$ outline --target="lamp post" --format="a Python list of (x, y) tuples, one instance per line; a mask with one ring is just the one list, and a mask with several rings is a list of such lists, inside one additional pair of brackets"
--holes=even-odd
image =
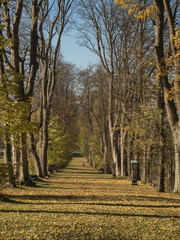
[(112, 164), (112, 173), (113, 177), (116, 177), (116, 163), (114, 161)]
[(137, 184), (138, 172), (138, 161), (136, 160), (131, 160), (131, 185), (139, 185)]

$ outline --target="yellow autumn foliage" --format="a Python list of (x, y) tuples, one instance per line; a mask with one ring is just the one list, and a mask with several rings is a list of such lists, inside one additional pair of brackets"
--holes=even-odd
[(156, 15), (156, 6), (153, 4), (140, 4), (138, 0), (115, 0), (116, 5), (117, 4), (120, 4), (123, 9), (128, 8), (129, 15), (135, 14), (134, 15), (137, 19), (141, 19), (144, 20), (148, 17), (149, 17), (154, 19)]
[(111, 175), (102, 173), (86, 164), (82, 168), (82, 163), (88, 161), (83, 158), (73, 158), (67, 168), (42, 181), (37, 181), (35, 188), (25, 186), (17, 188), (9, 188), (2, 190), (9, 201), (2, 201), (0, 205), (0, 239), (35, 239), (40, 240), (44, 239), (55, 240), (61, 239), (84, 240), (96, 239), (97, 240), (113, 240), (122, 239), (137, 240), (141, 239), (145, 240), (175, 240), (179, 239), (180, 221), (180, 198), (179, 194), (171, 193), (161, 193), (157, 192), (156, 187), (149, 186), (138, 182), (138, 186), (132, 186), (130, 180), (126, 179), (113, 179)]

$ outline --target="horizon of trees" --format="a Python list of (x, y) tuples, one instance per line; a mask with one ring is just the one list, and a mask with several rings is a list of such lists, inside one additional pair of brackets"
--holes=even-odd
[[(180, 142), (179, 135), (179, 68), (179, 51), (180, 47), (179, 34), (179, 24), (178, 20), (179, 16), (180, 5), (178, 1), (129, 1), (117, 1), (116, 4), (112, 1), (102, 0), (98, 1), (82, 0), (79, 7), (78, 12), (81, 20), (78, 27), (82, 40), (81, 44), (85, 46), (95, 53), (99, 58), (101, 67), (91, 71), (88, 69), (85, 75), (86, 80), (84, 83), (86, 99), (83, 116), (87, 122), (82, 126), (87, 130), (87, 135), (82, 133), (85, 140), (89, 140), (88, 146), (84, 146), (87, 156), (99, 164), (99, 157), (101, 160), (101, 167), (105, 168), (102, 164), (109, 167), (112, 172), (112, 162), (116, 167), (116, 176), (131, 176), (131, 160), (136, 159), (139, 163), (139, 178), (144, 182), (158, 182), (158, 190), (180, 192), (180, 167), (179, 146)], [(89, 130), (85, 127), (89, 123)]]
[[(20, 0), (15, 2), (7, 1), (0, 2), (1, 16), (0, 60), (1, 92), (1, 106), (2, 110), (0, 114), (1, 132), (5, 149), (5, 162), (15, 164), (14, 174), (16, 179), (20, 179), (30, 184), (29, 171), (35, 172), (39, 177), (48, 177), (48, 165), (53, 165), (60, 168), (64, 167), (71, 159), (71, 153), (79, 148), (91, 165), (100, 169), (107, 173), (112, 173), (115, 166), (115, 177), (131, 177), (131, 160), (138, 160), (139, 170), (139, 180), (145, 183), (158, 183), (158, 190), (180, 192), (180, 151), (179, 112), (180, 30), (178, 19), (180, 12), (180, 5), (177, 0), (145, 1), (120, 1), (116, 3), (112, 0), (81, 0), (77, 2), (70, 0), (44, 1), (24, 1)], [(86, 47), (99, 57), (99, 64), (89, 66), (82, 70), (69, 63), (64, 62), (60, 49), (61, 37), (69, 22), (74, 20), (74, 25), (79, 33), (80, 44)], [(13, 175), (12, 167), (9, 175)]]

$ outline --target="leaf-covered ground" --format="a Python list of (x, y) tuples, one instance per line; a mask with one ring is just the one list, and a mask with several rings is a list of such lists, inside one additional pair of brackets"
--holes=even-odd
[(120, 240), (147, 239), (151, 240), (166, 239), (176, 240), (180, 239), (180, 195), (171, 193), (158, 193), (156, 189), (139, 183), (139, 186), (131, 186), (129, 180), (113, 179), (111, 175), (104, 175), (96, 170), (88, 166), (82, 167), (83, 158), (74, 158), (67, 168), (60, 172), (51, 175), (51, 177), (37, 182), (37, 187), (22, 187), (15, 189), (10, 188), (2, 190), (8, 200), (5, 202), (0, 202), (0, 239), (39, 239), (43, 240), (52, 239), (66, 239), (70, 240), (75, 239), (86, 240), (84, 239)]

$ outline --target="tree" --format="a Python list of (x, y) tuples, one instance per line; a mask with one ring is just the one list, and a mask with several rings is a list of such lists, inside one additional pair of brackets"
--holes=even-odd
[[(7, 73), (7, 68), (10, 74), (6, 75), (13, 84), (10, 92), (8, 92), (8, 97), (11, 93), (11, 101), (13, 106), (16, 110), (13, 115), (14, 116), (18, 111), (19, 115), (15, 116), (14, 121), (17, 117), (19, 123), (21, 127), (16, 135), (17, 139), (19, 138), (19, 147), (21, 168), (21, 174), (20, 178), (26, 182), (29, 182), (29, 177), (27, 156), (26, 141), (26, 133), (31, 127), (26, 118), (29, 114), (29, 105), (31, 101), (30, 97), (32, 96), (34, 83), (36, 74), (38, 68), (37, 61), (37, 24), (38, 8), (42, 1), (33, 1), (31, 5), (32, 7), (32, 11), (30, 15), (31, 19), (31, 26), (30, 33), (31, 31), (30, 50), (30, 64), (28, 65), (29, 71), (29, 75), (25, 77), (24, 66), (24, 62), (22, 58), (21, 58), (19, 30), (25, 2), (20, 0), (15, 3), (10, 1), (3, 1), (1, 7), (3, 7), (3, 14), (5, 25), (5, 29), (2, 34), (5, 36), (6, 40), (9, 44), (3, 48), (3, 60), (5, 64), (6, 68), (5, 72)], [(28, 128), (25, 131), (25, 126)], [(28, 81), (24, 84), (25, 80)], [(25, 124), (24, 119), (27, 123)]]
[(84, 25), (80, 27), (85, 46), (98, 55), (99, 58), (108, 78), (108, 109), (107, 113), (108, 119), (108, 127), (111, 147), (113, 163), (114, 161), (116, 164), (116, 176), (120, 176), (120, 163), (118, 159), (117, 142), (117, 137), (116, 130), (120, 113), (121, 103), (117, 100), (120, 94), (122, 94), (117, 91), (118, 87), (118, 80), (117, 76), (115, 60), (116, 56), (116, 49), (115, 51), (117, 40), (122, 30), (122, 25), (117, 24), (121, 21), (121, 9), (115, 5), (113, 1), (90, 1), (81, 1), (81, 6), (79, 11), (82, 18), (84, 22)]
[(81, 104), (81, 100), (79, 96), (79, 93), (80, 89), (78, 81), (79, 75), (78, 69), (72, 64), (63, 61), (63, 58), (61, 57), (57, 64), (57, 77), (56, 86), (52, 99), (52, 108), (55, 113), (59, 116), (59, 121), (64, 131), (68, 131), (72, 126), (71, 125), (77, 117), (79, 109), (79, 105)]
[[(179, 138), (180, 134), (179, 121), (180, 99), (179, 86), (180, 88), (179, 65), (180, 61), (179, 46), (179, 28), (177, 20), (176, 22), (177, 12), (179, 9), (179, 5), (178, 1), (172, 1), (163, 0), (159, 1), (149, 1), (144, 6), (143, 10), (139, 11), (139, 6), (141, 7), (142, 2), (134, 1), (116, 1), (124, 7), (129, 7), (129, 12), (134, 13), (137, 18), (145, 19), (147, 17), (153, 21), (154, 25), (155, 40), (155, 44), (154, 44), (157, 60), (158, 77), (162, 87), (164, 95), (164, 100), (166, 108), (168, 120), (173, 138), (173, 142), (175, 154), (175, 177), (174, 192), (180, 192), (180, 145), (179, 147), (180, 140)], [(165, 15), (168, 23), (169, 41), (169, 47), (168, 54), (165, 53), (166, 44), (164, 40), (165, 24)]]
[(104, 170), (105, 172), (110, 171), (111, 167), (111, 158), (109, 158), (111, 150), (110, 147), (110, 143), (108, 127), (108, 120), (107, 115), (108, 107), (107, 109), (108, 103), (108, 78), (102, 66), (98, 66), (93, 68), (91, 67), (84, 72), (84, 74), (81, 74), (82, 80), (84, 87), (84, 102), (83, 107), (84, 109), (82, 113), (89, 123), (88, 125), (89, 131), (86, 141), (89, 143), (89, 147), (91, 154), (89, 154), (89, 159), (94, 160), (94, 164), (101, 168), (105, 168)]
[[(101, 0), (96, 2), (91, 1), (82, 1), (80, 9), (80, 15), (85, 23), (79, 26), (82, 37), (82, 44), (99, 56), (99, 59), (108, 79), (106, 83), (108, 86), (108, 108), (107, 112), (108, 126), (108, 136), (110, 140), (112, 155), (112, 159), (116, 164), (116, 175), (126, 176), (128, 172), (130, 175), (129, 167), (130, 169), (130, 152), (127, 153), (125, 145), (129, 142), (128, 125), (129, 127), (132, 109), (136, 111), (133, 105), (137, 104), (139, 108), (145, 98), (145, 86), (147, 83), (153, 72), (154, 67), (145, 68), (145, 64), (152, 54), (152, 34), (148, 23), (137, 20), (128, 14), (127, 10), (123, 10), (116, 6), (114, 2)], [(128, 162), (126, 156), (128, 154)]]
[[(42, 6), (41, 11), (41, 18), (39, 27), (40, 39), (40, 43), (39, 47), (40, 53), (41, 83), (41, 95), (40, 118), (40, 124), (39, 153), (42, 170), (44, 176), (48, 176), (47, 167), (47, 160), (48, 138), (48, 125), (50, 113), (51, 103), (52, 98), (54, 90), (56, 78), (56, 65), (58, 57), (60, 45), (62, 34), (68, 22), (71, 15), (72, 7), (74, 0), (58, 0), (55, 6), (55, 0), (52, 4), (48, 1)], [(48, 23), (47, 20), (51, 12), (52, 8), (57, 9), (53, 19), (50, 18)], [(53, 50), (52, 43), (54, 36), (56, 36), (56, 42)], [(44, 30), (46, 25), (49, 28), (47, 37), (46, 39), (46, 34)], [(59, 27), (58, 30), (57, 23)]]

